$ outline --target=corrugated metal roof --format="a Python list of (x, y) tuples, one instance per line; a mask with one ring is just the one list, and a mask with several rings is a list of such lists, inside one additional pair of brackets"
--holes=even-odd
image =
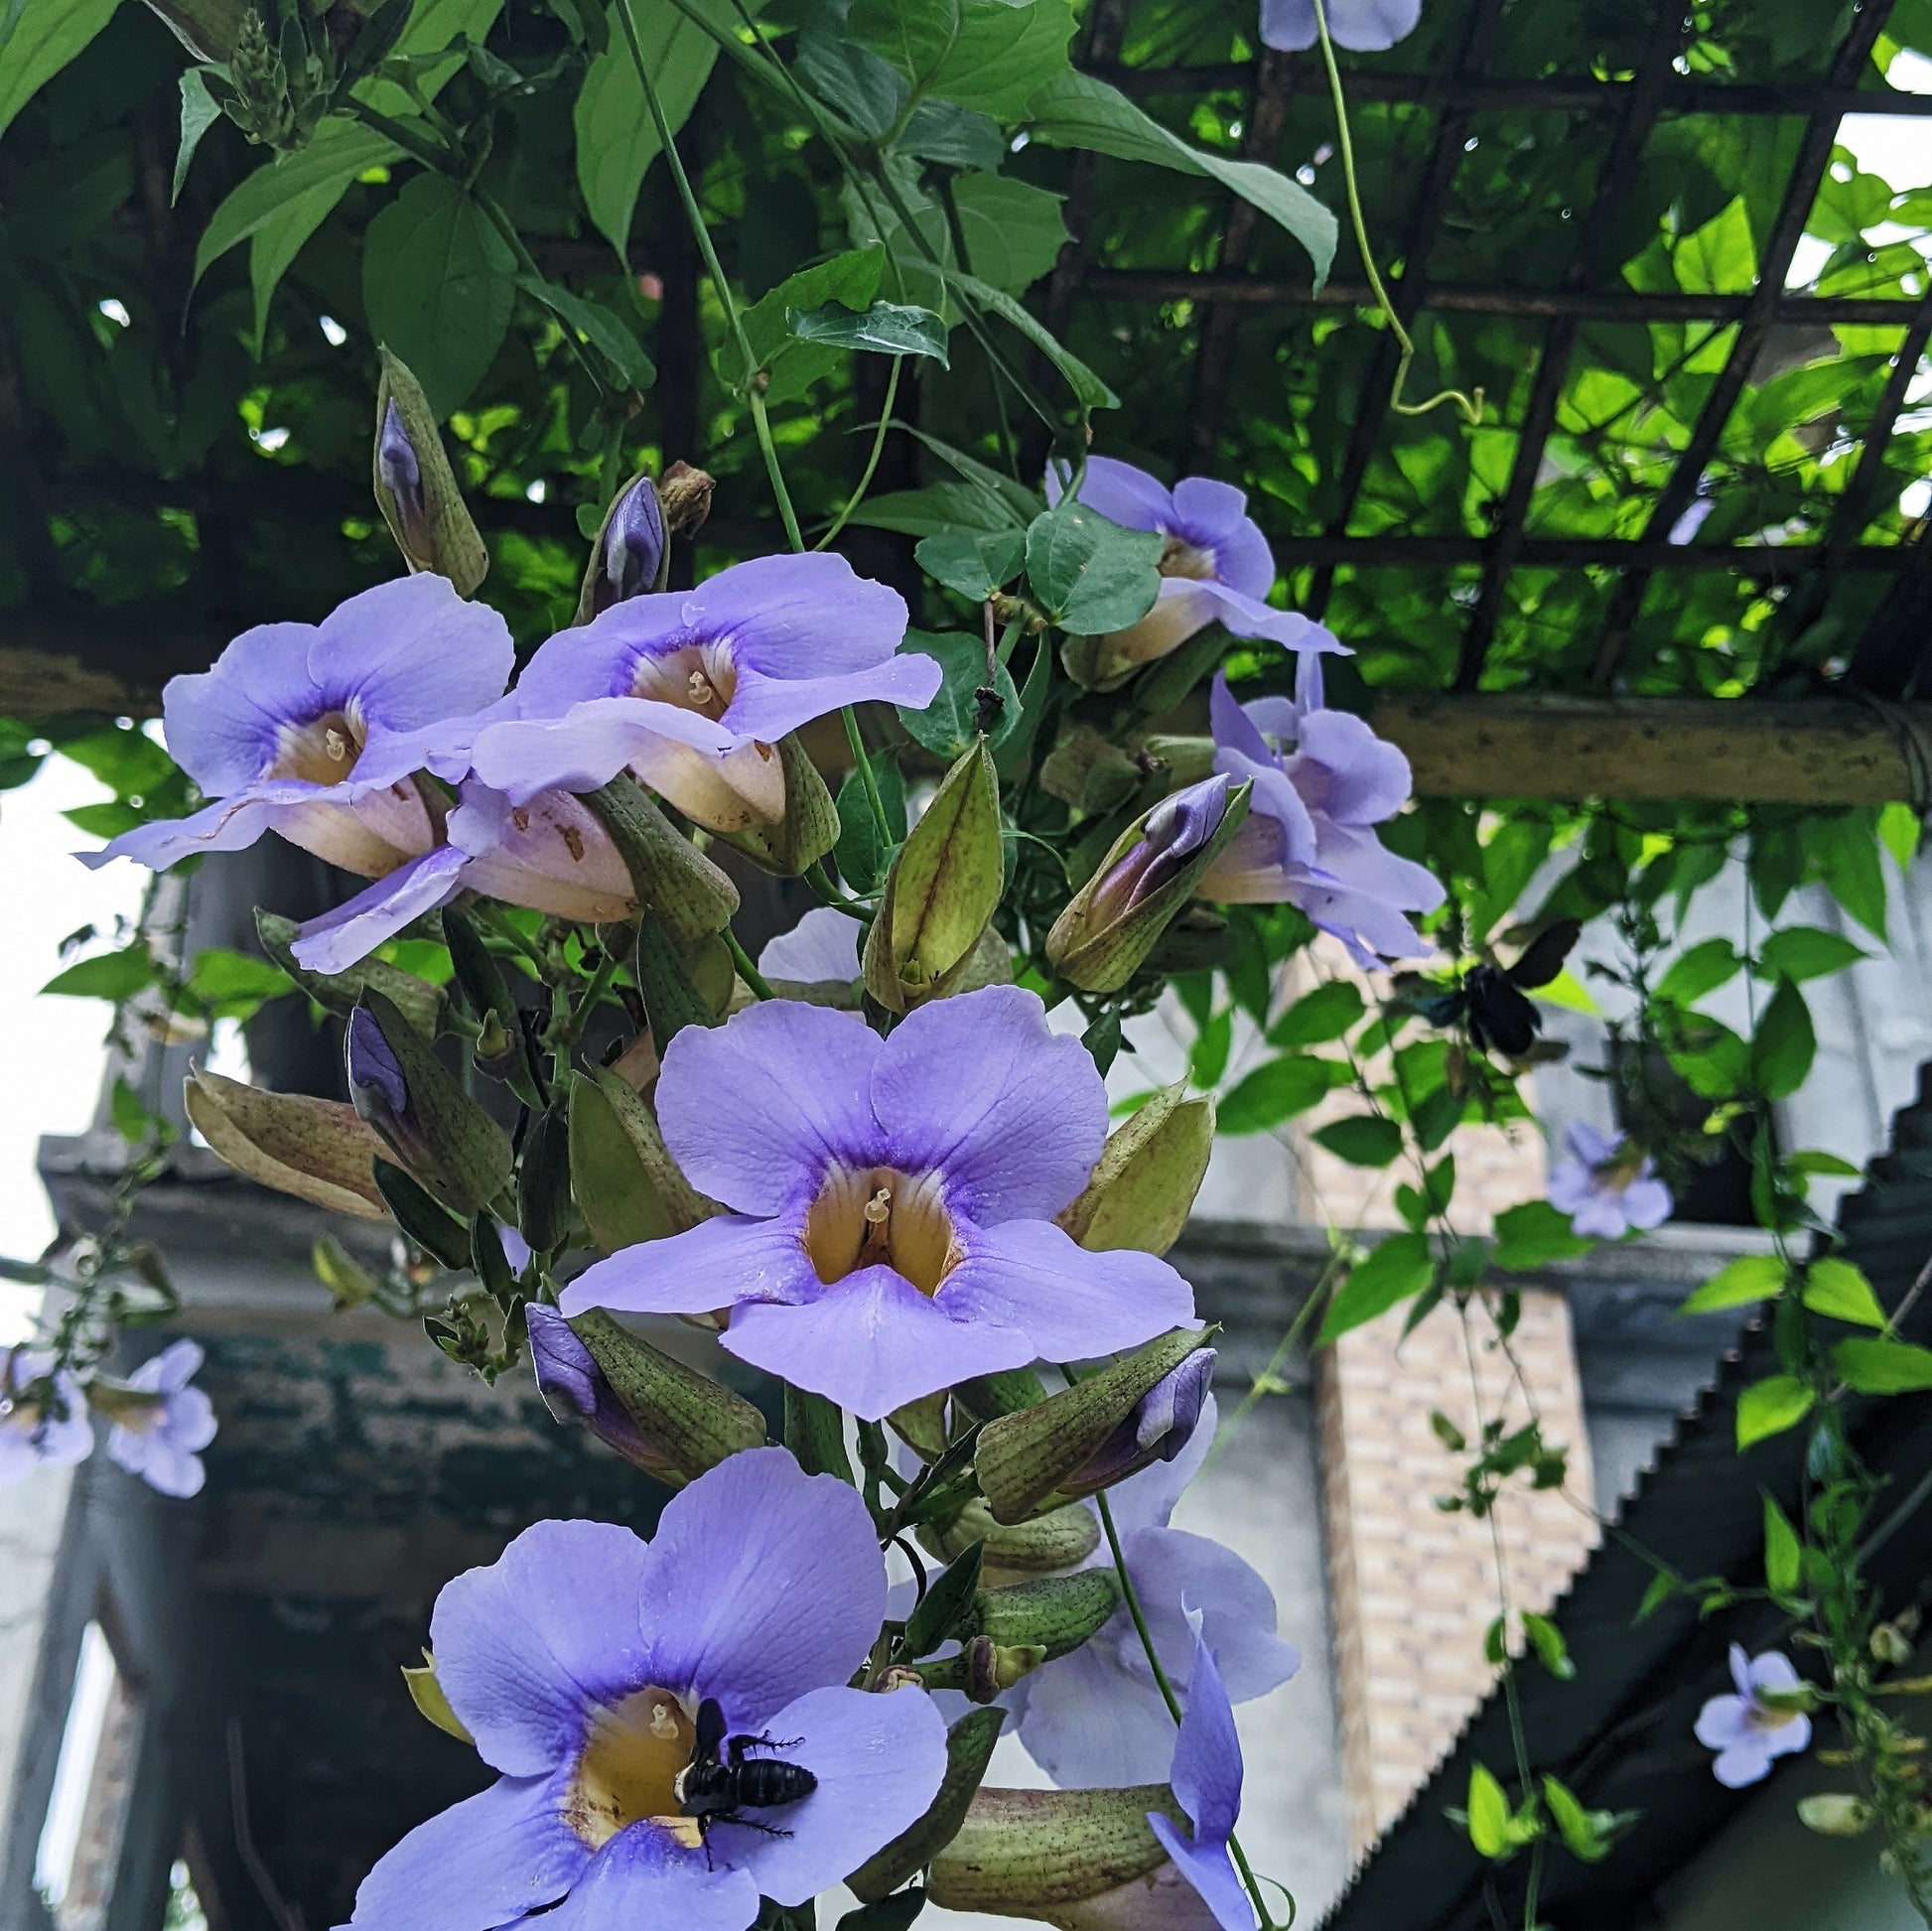
[[(1738, 1454), (1734, 1445), (1735, 1405), (1742, 1389), (1778, 1368), (1768, 1328), (1753, 1322), (1725, 1360), (1713, 1388), (1665, 1446), (1610, 1535), (1580, 1573), (1555, 1612), (1578, 1672), (1564, 1684), (1529, 1662), (1516, 1678), (1535, 1772), (1557, 1774), (1594, 1808), (1641, 1811), (1641, 1821), (1602, 1863), (1587, 1867), (1558, 1849), (1546, 1860), (1541, 1916), (1559, 1931), (1628, 1931), (1649, 1921), (1644, 1901), (1726, 1822), (1741, 1800), (1711, 1777), (1710, 1756), (1691, 1736), (1699, 1704), (1726, 1686), (1725, 1646), (1736, 1640), (1753, 1649), (1779, 1639), (1782, 1618), (1766, 1603), (1700, 1619), (1695, 1601), (1679, 1597), (1637, 1624), (1635, 1613), (1655, 1571), (1639, 1548), (1685, 1577), (1723, 1576), (1740, 1587), (1762, 1586), (1760, 1491), (1767, 1491), (1795, 1516), (1808, 1432), (1797, 1429)], [(1322, 1931), (1481, 1931), (1521, 1923), (1525, 1859), (1498, 1870), (1479, 1860), (1443, 1812), (1465, 1799), (1471, 1766), (1483, 1762), (1513, 1787), (1514, 1753), (1501, 1692), (1486, 1700), (1443, 1764), (1373, 1850), (1323, 1922)], [(1932, 1256), (1932, 1069), (1922, 1069), (1917, 1099), (1893, 1118), (1891, 1150), (1873, 1162), (1863, 1187), (1845, 1201), (1839, 1220), (1846, 1255), (1864, 1270), (1887, 1307), (1896, 1307)], [(1932, 1463), (1932, 1398), (1858, 1404), (1850, 1422), (1860, 1450), (1904, 1493)], [(1932, 1510), (1906, 1520), (1868, 1565), (1894, 1607), (1923, 1585), (1932, 1538)], [(1932, 1296), (1915, 1307), (1904, 1332), (1918, 1342), (1932, 1341)]]

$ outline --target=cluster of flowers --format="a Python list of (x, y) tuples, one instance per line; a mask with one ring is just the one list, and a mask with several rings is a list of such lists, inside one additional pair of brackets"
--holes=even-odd
[(192, 1340), (179, 1338), (122, 1380), (96, 1374), (85, 1387), (49, 1352), (24, 1346), (11, 1350), (0, 1368), (0, 1488), (19, 1481), (39, 1466), (69, 1466), (85, 1459), (95, 1447), (89, 1409), (109, 1423), (105, 1447), (110, 1458), (163, 1494), (185, 1498), (201, 1491), (206, 1473), (199, 1452), (213, 1441), (217, 1425), (207, 1393), (189, 1384), (205, 1360), (202, 1348)]

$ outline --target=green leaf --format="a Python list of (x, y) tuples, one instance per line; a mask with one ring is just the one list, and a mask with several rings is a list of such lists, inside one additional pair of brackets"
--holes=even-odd
[(1806, 1271), (1802, 1300), (1808, 1310), (1827, 1317), (1880, 1329), (1887, 1325), (1887, 1317), (1867, 1278), (1858, 1267), (1839, 1258), (1825, 1258), (1811, 1262)]
[(171, 191), (171, 206), (178, 202), (196, 151), (207, 130), (220, 117), (221, 108), (208, 90), (203, 68), (192, 67), (182, 70), (179, 77), (180, 95), (180, 138)]
[[(401, 151), (387, 137), (347, 123), (328, 123), (304, 149), (285, 155), (245, 177), (215, 209), (198, 245), (193, 278), (197, 283), (211, 263), (229, 249), (275, 222), (278, 231), (300, 225), (304, 241), (360, 174), (393, 161)], [(301, 245), (300, 239), (285, 252), (284, 267)]]
[(1711, 1279), (1695, 1290), (1676, 1312), (1682, 1317), (1749, 1305), (1775, 1296), (1782, 1291), (1786, 1278), (1786, 1264), (1777, 1255), (1742, 1256), (1725, 1265)]
[(1686, 949), (1669, 967), (1658, 982), (1655, 990), (1658, 997), (1682, 1005), (1690, 1005), (1726, 983), (1742, 969), (1742, 961), (1729, 938), (1720, 937), (1703, 941)]
[[(835, 801), (842, 829), (833, 853), (840, 877), (857, 891), (867, 894), (883, 885), (893, 850), (882, 842), (863, 777), (855, 765), (842, 784)], [(870, 754), (869, 759), (894, 843), (902, 842), (907, 830), (904, 782), (895, 751), (887, 746)]]
[(906, 1619), (902, 1643), (903, 1655), (914, 1658), (928, 1655), (955, 1634), (973, 1606), (980, 1580), (985, 1544), (976, 1541), (933, 1582)]
[(1428, 1240), (1422, 1233), (1408, 1232), (1388, 1237), (1352, 1269), (1328, 1307), (1316, 1345), (1329, 1343), (1348, 1331), (1376, 1317), (1425, 1289), (1433, 1278), (1434, 1260)]
[(1351, 1165), (1371, 1169), (1385, 1168), (1399, 1156), (1402, 1146), (1401, 1130), (1393, 1121), (1377, 1116), (1354, 1116), (1333, 1123), (1316, 1131), (1311, 1137), (1325, 1149)]
[(1018, 531), (982, 532), (948, 530), (924, 538), (915, 547), (915, 559), (936, 581), (975, 603), (986, 601), (1017, 577), (1025, 562), (1026, 538)]
[(502, 343), (513, 306), (514, 260), (509, 249), (473, 199), (442, 177), (425, 173), (410, 179), (399, 196), (370, 221), (362, 251), (363, 306), (373, 335), (416, 373), (439, 420), (461, 407), (488, 368)]
[(921, 95), (930, 94), (1007, 120), (1019, 118), (1040, 86), (1067, 69), (1066, 46), (1074, 25), (1066, 0), (854, 0), (846, 23), (850, 39), (880, 56)]
[(1788, 980), (1780, 983), (1760, 1018), (1750, 1046), (1752, 1081), (1765, 1098), (1775, 1100), (1788, 1097), (1803, 1084), (1816, 1054), (1816, 1037), (1810, 1013), (1802, 994)]
[[(1798, 1425), (1810, 1413), (1815, 1401), (1814, 1390), (1793, 1376), (1775, 1375), (1744, 1389), (1738, 1403), (1735, 1424), (1737, 1446), (1740, 1450)], [(1884, 1345), (1873, 1343), (1849, 1343), (1844, 1345)]]
[(1839, 933), (1813, 927), (1793, 926), (1774, 932), (1764, 942), (1758, 954), (1764, 977), (1785, 979), (1795, 983), (1839, 972), (1869, 956), (1863, 948)]
[(1494, 1775), (1478, 1762), (1471, 1767), (1466, 1811), (1469, 1842), (1479, 1856), (1489, 1860), (1507, 1859), (1515, 1849), (1511, 1831), (1512, 1817), (1507, 1797)]
[(1569, 1852), (1583, 1862), (1599, 1862), (1613, 1849), (1612, 1838), (1634, 1821), (1634, 1814), (1587, 1810), (1568, 1787), (1555, 1777), (1546, 1775), (1543, 1783), (1544, 1795), (1560, 1836)]
[[(645, 65), (673, 136), (685, 125), (708, 79), (720, 50), (717, 41), (670, 0), (616, 0), (610, 13), (607, 49), (591, 61), (573, 110), (578, 184), (591, 218), (621, 256), (624, 256), (638, 191), (661, 147), (623, 29), (621, 8), (629, 7)], [(739, 30), (738, 16), (727, 0), (686, 0), (689, 5), (734, 38)]]
[(1875, 818), (1870, 812), (1855, 811), (1837, 814), (1815, 814), (1804, 821), (1799, 835), (1804, 850), (1841, 905), (1882, 943), (1887, 937), (1887, 887), (1880, 859)]
[(1233, 1030), (1233, 1008), (1227, 1008), (1213, 1015), (1199, 1031), (1190, 1053), (1189, 1077), (1194, 1085), (1204, 1091), (1216, 1086), (1225, 1072), (1232, 1047)]
[(1127, 531), (1070, 496), (1035, 518), (1028, 531), (1026, 546), (1028, 578), (1035, 598), (1060, 626), (1073, 634), (1092, 635), (1121, 629), (1141, 620), (1154, 606), (1161, 584), (1158, 566), (1164, 541), (1158, 531)]
[(1363, 1016), (1366, 1006), (1359, 990), (1347, 981), (1338, 980), (1315, 988), (1289, 1008), (1268, 1031), (1269, 1043), (1285, 1048), (1316, 1044), (1342, 1037)]
[(1877, 828), (1879, 838), (1901, 870), (1909, 866), (1918, 849), (1922, 827), (1917, 812), (1908, 804), (1894, 800), (1880, 808)]
[(1784, 1157), (1783, 1165), (1793, 1174), (1841, 1177), (1859, 1177), (1863, 1170), (1855, 1163), (1821, 1150), (1805, 1150)]
[(877, 302), (861, 313), (834, 301), (809, 311), (787, 308), (785, 318), (789, 334), (800, 341), (844, 349), (926, 356), (949, 368), (947, 325), (936, 313), (922, 307)]
[(1069, 71), (1048, 82), (1030, 102), (1032, 138), (1051, 146), (1086, 150), (1215, 180), (1282, 226), (1304, 246), (1313, 263), (1316, 290), (1326, 281), (1339, 234), (1335, 216), (1298, 184), (1267, 167), (1191, 148), (1111, 86), (1086, 74)]
[(1077, 401), (1086, 409), (1119, 407), (1119, 396), (1083, 361), (1075, 355), (1017, 299), (977, 277), (942, 265), (937, 271), (948, 286), (962, 291), (982, 308), (1008, 322), (1060, 371)]
[(1061, 248), (1069, 238), (1062, 212), (1062, 197), (1030, 184), (990, 172), (966, 175), (952, 183), (952, 197), (964, 245), (962, 267), (985, 283), (1016, 297), (1054, 267)]
[(1320, 1059), (1304, 1055), (1286, 1055), (1266, 1061), (1249, 1072), (1216, 1102), (1216, 1131), (1225, 1136), (1234, 1137), (1266, 1131), (1318, 1103), (1332, 1088), (1335, 1072), (1347, 1072)]
[[(978, 739), (978, 690), (986, 685), (987, 661), (983, 639), (962, 633), (932, 633), (910, 628), (900, 651), (933, 656), (942, 665), (942, 685), (929, 706), (921, 712), (897, 706), (897, 714), (906, 731), (924, 748), (949, 760), (955, 759)], [(993, 688), (1002, 700), (1000, 720), (986, 740), (990, 749), (1000, 745), (1020, 720), (1019, 694), (1006, 665), (996, 665)]]
[(1690, 294), (1740, 294), (1750, 292), (1756, 280), (1757, 260), (1745, 200), (1740, 194), (1700, 227), (1682, 237), (1672, 252), (1672, 265), (1679, 289)]
[[(789, 329), (788, 316), (791, 311), (813, 311), (835, 302), (849, 310), (867, 310), (875, 299), (886, 258), (884, 247), (876, 245), (849, 251), (790, 275), (744, 314), (745, 331), (759, 368), (767, 373), (766, 401), (773, 405), (803, 396), (815, 382), (841, 368), (843, 349), (802, 340)], [(736, 389), (742, 381), (738, 350), (729, 345), (719, 351), (720, 361), (728, 365), (727, 385)]]
[(1843, 1341), (1832, 1351), (1833, 1368), (1852, 1389), (1863, 1394), (1885, 1395), (1932, 1390), (1932, 1349), (1887, 1339), (1857, 1339)]
[(0, 39), (0, 134), (35, 93), (82, 52), (101, 33), (116, 10), (117, 0), (28, 0), (11, 22), (11, 31)]
[(198, 952), (187, 988), (207, 1009), (210, 1018), (249, 1019), (265, 1002), (298, 990), (282, 968), (259, 957), (225, 948), (207, 948)]
[(1678, 1586), (1675, 1578), (1668, 1573), (1659, 1571), (1652, 1579), (1646, 1589), (1633, 1618), (1636, 1623), (1644, 1621), (1676, 1593)]
[(1497, 1245), (1492, 1259), (1505, 1272), (1519, 1272), (1537, 1269), (1558, 1261), (1575, 1258), (1590, 1251), (1593, 1241), (1575, 1232), (1569, 1216), (1544, 1199), (1520, 1204), (1499, 1214), (1494, 1222)]
[(637, 390), (647, 389), (655, 379), (655, 366), (633, 333), (618, 315), (604, 306), (575, 295), (537, 276), (517, 275), (515, 285), (551, 310), (565, 325), (584, 338), (605, 358), (624, 386)]
[(40, 988), (41, 995), (103, 998), (117, 1003), (133, 996), (155, 980), (156, 966), (143, 941), (117, 951), (82, 960), (62, 971)]
[(1565, 1639), (1557, 1625), (1545, 1615), (1531, 1611), (1524, 1611), (1521, 1617), (1525, 1633), (1544, 1667), (1556, 1680), (1569, 1681), (1577, 1676), (1576, 1666), (1569, 1653)]
[(1777, 1594), (1790, 1595), (1798, 1589), (1802, 1575), (1802, 1545), (1795, 1529), (1775, 1499), (1766, 1492), (1762, 1498), (1765, 1578), (1768, 1587)]

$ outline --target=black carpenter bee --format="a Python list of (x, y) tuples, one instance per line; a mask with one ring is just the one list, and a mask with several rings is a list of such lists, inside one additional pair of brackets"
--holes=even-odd
[(1575, 919), (1563, 919), (1548, 926), (1508, 968), (1484, 963), (1473, 966), (1454, 989), (1416, 1002), (1416, 1009), (1435, 1026), (1447, 1027), (1463, 1020), (1470, 1041), (1479, 1052), (1493, 1048), (1513, 1059), (1529, 1053), (1541, 1029), (1542, 1017), (1526, 993), (1547, 985), (1557, 978), (1582, 929)]
[(775, 1739), (763, 1734), (727, 1736), (727, 1724), (719, 1701), (707, 1698), (700, 1704), (696, 1718), (693, 1755), (674, 1783), (674, 1794), (684, 1815), (696, 1821), (701, 1838), (707, 1840), (711, 1826), (722, 1823), (738, 1825), (775, 1837), (790, 1837), (790, 1832), (744, 1815), (746, 1809), (767, 1809), (795, 1803), (811, 1795), (818, 1786), (814, 1773), (797, 1764), (752, 1756), (755, 1750), (779, 1751), (796, 1746), (801, 1738)]

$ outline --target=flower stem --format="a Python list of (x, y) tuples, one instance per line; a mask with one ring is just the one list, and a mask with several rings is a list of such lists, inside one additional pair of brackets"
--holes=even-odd
[(1401, 348), (1389, 406), (1392, 412), (1406, 416), (1424, 416), (1446, 402), (1454, 403), (1472, 428), (1483, 421), (1483, 390), (1478, 386), (1472, 396), (1449, 388), (1420, 403), (1404, 403), (1401, 395), (1417, 349), (1412, 337), (1396, 313), (1382, 279), (1368, 236), (1360, 196), (1352, 137), (1342, 84), (1327, 22), (1325, 0), (1311, 0), (1337, 124), (1346, 196), (1354, 231), (1367, 279), (1385, 318)]
[(727, 924), (722, 935), (732, 956), (736, 970), (759, 1000), (771, 1001), (775, 996), (770, 986), (759, 973), (733, 930)]
[(847, 737), (869, 804), (882, 848), (890, 847), (894, 842), (890, 823), (874, 769), (862, 736), (855, 707), (849, 704), (840, 709)]
[[(1181, 1706), (1161, 1660), (1124, 1556), (1123, 1549), (1106, 1492), (1101, 1489), (1094, 1498), (1126, 1605), (1159, 1690), (1176, 1726), (1184, 1720)], [(1277, 1931), (1260, 1886), (1238, 1842), (1230, 1832), (1228, 1848), (1256, 1911), (1262, 1931)]]
[(894, 355), (888, 385), (874, 442), (855, 491), (813, 548), (823, 550), (833, 541), (862, 502), (870, 487), (883, 454), (883, 446), (891, 426), (903, 360), (903, 356)]

